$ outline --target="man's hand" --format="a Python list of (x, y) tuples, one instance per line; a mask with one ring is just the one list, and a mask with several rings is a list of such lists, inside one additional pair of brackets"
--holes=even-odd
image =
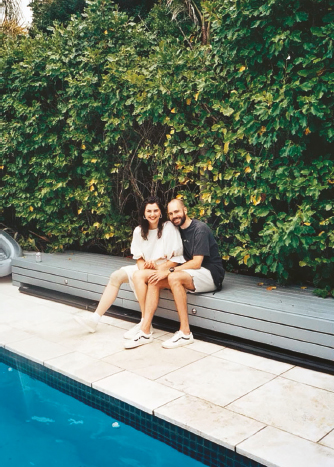
[(169, 270), (159, 270), (155, 272), (149, 277), (148, 282), (150, 284), (156, 284), (160, 281), (166, 279), (169, 274)]

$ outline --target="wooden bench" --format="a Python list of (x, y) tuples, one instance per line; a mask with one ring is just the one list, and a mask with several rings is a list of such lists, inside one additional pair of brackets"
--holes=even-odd
[[(260, 286), (261, 279), (253, 277), (227, 273), (221, 292), (202, 294), (188, 294), (188, 310), (190, 324), (197, 327), (279, 348), (334, 362), (334, 299), (322, 299), (314, 296), (309, 288), (304, 290), (299, 287), (278, 287), (268, 291), (266, 285)], [(13, 260), (13, 285), (17, 286), (30, 285), (68, 294), (77, 297), (98, 301), (111, 273), (122, 266), (135, 263), (131, 259), (81, 252), (66, 252), (68, 253), (42, 254), (42, 262), (36, 262), (35, 254), (27, 253), (22, 257)], [(178, 321), (178, 317), (171, 292), (165, 289), (161, 294), (156, 316)], [(114, 305), (129, 310), (140, 311), (138, 304), (128, 284), (123, 284)]]

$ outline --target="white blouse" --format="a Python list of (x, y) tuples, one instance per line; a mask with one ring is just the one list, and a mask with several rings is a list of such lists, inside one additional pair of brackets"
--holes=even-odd
[(183, 257), (183, 247), (179, 229), (173, 225), (170, 221), (164, 223), (161, 238), (157, 237), (158, 229), (150, 230), (148, 232), (147, 240), (144, 240), (141, 235), (141, 227), (139, 226), (135, 228), (131, 245), (131, 252), (133, 256), (133, 259), (137, 259), (142, 258), (146, 261), (155, 261), (158, 265), (168, 260), (171, 260), (176, 263), (183, 263), (186, 261)]

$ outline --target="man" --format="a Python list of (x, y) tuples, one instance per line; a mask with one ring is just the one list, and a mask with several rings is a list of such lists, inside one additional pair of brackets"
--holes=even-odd
[(200, 293), (220, 290), (224, 276), (224, 272), (218, 246), (209, 227), (201, 221), (190, 219), (187, 214), (187, 209), (181, 200), (175, 199), (168, 204), (168, 215), (170, 220), (175, 226), (179, 227), (184, 249), (183, 254), (186, 262), (166, 271), (155, 271), (148, 281), (148, 288), (145, 307), (145, 317), (140, 330), (134, 338), (126, 344), (125, 348), (133, 348), (153, 341), (150, 327), (155, 311), (158, 305), (160, 289), (167, 288), (171, 289), (180, 319), (180, 329), (173, 337), (162, 344), (164, 348), (170, 349), (190, 344), (195, 341), (189, 327), (186, 292)]

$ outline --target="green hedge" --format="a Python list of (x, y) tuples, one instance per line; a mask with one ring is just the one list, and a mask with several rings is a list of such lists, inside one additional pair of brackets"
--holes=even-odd
[(135, 23), (106, 0), (91, 1), (81, 19), (73, 18), (66, 28), (55, 25), (53, 35), (6, 41), (4, 67), (5, 147), (3, 152), (5, 185), (1, 192), (5, 222), (19, 225), (49, 239), (48, 249), (99, 247), (118, 254), (127, 250), (141, 200), (149, 194), (157, 193), (167, 199), (181, 195), (191, 207), (191, 214), (209, 222), (215, 231), (227, 269), (236, 269), (276, 278), (281, 281), (311, 281), (319, 287), (334, 288), (334, 209), (333, 48), (333, 1), (249, 0), (240, 1), (222, 0), (202, 2), (201, 9), (210, 24), (210, 46), (201, 46), (196, 27), (189, 22), (180, 23), (184, 32), (169, 18), (163, 5), (155, 6), (145, 22)]

